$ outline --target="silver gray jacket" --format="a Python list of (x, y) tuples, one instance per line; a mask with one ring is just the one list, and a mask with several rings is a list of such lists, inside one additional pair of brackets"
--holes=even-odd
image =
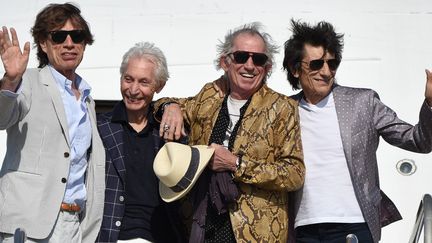
[[(399, 119), (394, 111), (381, 102), (377, 93), (371, 89), (356, 88), (334, 85), (332, 90), (334, 98), (344, 152), (354, 188), (355, 193), (363, 215), (372, 235), (374, 242), (378, 242), (381, 237), (381, 227), (385, 226), (402, 218), (393, 202), (381, 191), (380, 186), (376, 153), (380, 137), (390, 144), (409, 151), (421, 153), (428, 153), (432, 151), (432, 110), (425, 101), (420, 108), (419, 123), (414, 126)], [(290, 194), (290, 226), (288, 242), (295, 242), (294, 222), (302, 197), (302, 189)], [(298, 101), (304, 96), (301, 92), (291, 97)]]

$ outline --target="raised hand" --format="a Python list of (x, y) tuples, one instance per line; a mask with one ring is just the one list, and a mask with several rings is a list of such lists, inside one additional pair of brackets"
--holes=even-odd
[(6, 73), (5, 74), (2, 80), (3, 82), (2, 87), (3, 89), (8, 88), (14, 89), (14, 87), (17, 87), (27, 67), (28, 62), (29, 58), (30, 48), (30, 43), (26, 42), (22, 52), (18, 40), (17, 34), (14, 28), (10, 28), (10, 36), (7, 27), (3, 26), (0, 32), (0, 54), (3, 64)]
[(425, 97), (427, 102), (429, 106), (432, 106), (432, 72), (429, 70), (427, 69), (425, 70), (426, 74), (426, 79), (427, 77), (425, 92)]

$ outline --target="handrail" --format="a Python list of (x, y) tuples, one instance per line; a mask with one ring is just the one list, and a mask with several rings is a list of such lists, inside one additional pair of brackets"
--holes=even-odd
[(346, 243), (359, 243), (357, 236), (354, 234), (348, 234), (346, 237)]
[(14, 243), (24, 243), (26, 240), (26, 235), (24, 230), (20, 228), (17, 228), (14, 233)]
[(409, 240), (409, 243), (418, 243), (423, 227), (424, 229), (424, 243), (432, 243), (432, 198), (430, 194), (425, 194), (422, 199), (419, 206), (416, 219), (413, 230), (411, 236)]

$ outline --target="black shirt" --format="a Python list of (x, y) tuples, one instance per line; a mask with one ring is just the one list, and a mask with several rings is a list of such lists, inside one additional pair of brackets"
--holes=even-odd
[(158, 132), (159, 126), (153, 118), (151, 109), (148, 113), (147, 117), (148, 121), (146, 127), (141, 131), (137, 132), (129, 125), (125, 105), (123, 104), (113, 111), (112, 121), (121, 123), (124, 130), (124, 142), (126, 176), (125, 183), (125, 211), (119, 235), (119, 240), (124, 240), (138, 238), (142, 238), (154, 242), (166, 242), (157, 238), (166, 235), (167, 227), (169, 219), (160, 199), (158, 187), (158, 180), (153, 171), (153, 161), (155, 157), (157, 149), (162, 141), (157, 136), (151, 133)]

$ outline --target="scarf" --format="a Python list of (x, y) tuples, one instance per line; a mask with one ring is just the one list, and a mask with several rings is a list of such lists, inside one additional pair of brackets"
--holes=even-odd
[[(228, 212), (228, 205), (236, 201), (239, 196), (239, 192), (237, 186), (233, 180), (230, 172), (215, 172), (205, 168), (204, 172), (196, 183), (197, 187), (193, 197), (193, 219), (191, 232), (190, 243), (198, 242), (199, 243), (204, 242), (205, 234), (205, 227), (208, 205), (214, 208), (218, 214), (223, 214)], [(227, 100), (228, 96), (225, 96), (223, 103), (210, 137), (209, 141), (209, 145), (213, 143), (222, 144), (229, 125), (230, 119), (227, 104)], [(240, 110), (240, 117), (233, 130), (232, 134), (229, 139), (228, 149), (231, 151), (242, 119), (251, 99), (250, 98)]]

